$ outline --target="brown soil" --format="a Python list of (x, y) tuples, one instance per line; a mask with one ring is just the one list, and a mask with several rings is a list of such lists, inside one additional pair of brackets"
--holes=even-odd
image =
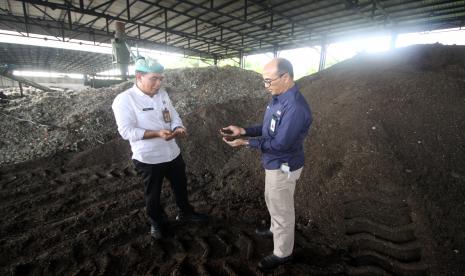
[[(411, 47), (382, 55), (361, 55), (322, 72), (299, 80), (298, 84), (312, 107), (315, 120), (306, 143), (306, 165), (296, 190), (297, 229), (294, 262), (274, 270), (273, 275), (461, 275), (465, 272), (465, 131), (465, 52), (464, 47), (435, 45)], [(210, 215), (211, 221), (205, 225), (180, 225), (173, 222), (168, 238), (160, 242), (150, 240), (145, 214), (142, 186), (129, 160), (130, 152), (128, 145), (113, 132), (102, 145), (84, 144), (78, 152), (61, 152), (45, 158), (0, 167), (0, 207), (3, 220), (0, 229), (0, 274), (29, 275), (49, 274), (84, 275), (94, 274), (117, 275), (258, 275), (256, 263), (273, 249), (271, 240), (254, 237), (253, 228), (269, 221), (263, 197), (263, 172), (260, 166), (259, 154), (245, 149), (233, 150), (219, 140), (218, 129), (229, 123), (245, 125), (260, 121), (268, 98), (254, 95), (237, 98), (226, 98), (200, 105), (187, 102), (183, 119), (189, 130), (189, 139), (179, 141), (188, 167), (190, 199), (196, 208)], [(176, 215), (168, 184), (162, 195), (166, 203), (165, 210), (170, 219)], [(214, 77), (200, 74), (197, 79), (208, 82)], [(249, 73), (251, 79), (259, 81), (259, 76)]]
[(338, 244), (347, 243), (350, 260), (348, 270), (380, 268), (390, 273), (408, 275), (427, 273), (434, 275), (464, 275), (465, 268), (465, 145), (465, 46), (424, 45), (411, 47), (386, 54), (371, 56), (362, 55), (349, 60), (321, 73), (302, 79), (299, 83), (311, 103), (315, 117), (311, 136), (307, 143), (309, 166), (302, 176), (307, 181), (299, 186), (296, 193), (302, 217), (311, 217), (318, 226)]

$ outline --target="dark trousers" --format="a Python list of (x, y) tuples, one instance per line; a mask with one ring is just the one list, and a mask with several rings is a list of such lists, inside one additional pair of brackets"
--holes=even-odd
[(188, 202), (187, 189), (187, 182), (184, 161), (180, 153), (180, 155), (170, 162), (155, 164), (148, 164), (132, 159), (138, 175), (142, 177), (145, 188), (145, 192), (146, 210), (149, 221), (152, 225), (161, 225), (163, 222), (163, 215), (164, 213), (160, 199), (161, 192), (163, 181), (165, 177), (170, 181), (172, 190), (174, 194), (177, 207), (179, 212), (187, 213), (192, 212), (193, 208)]

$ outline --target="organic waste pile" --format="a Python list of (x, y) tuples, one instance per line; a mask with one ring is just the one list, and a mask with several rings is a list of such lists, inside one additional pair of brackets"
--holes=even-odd
[[(186, 139), (178, 140), (187, 165), (189, 197), (196, 209), (208, 213), (211, 219), (207, 225), (185, 225), (173, 223), (170, 237), (160, 242), (151, 241), (146, 220), (142, 185), (130, 161), (130, 147), (118, 135), (111, 108), (113, 98), (133, 84), (128, 82), (108, 88), (43, 93), (29, 88), (22, 99), (16, 89), (4, 89), (0, 109), (0, 205), (4, 219), (0, 229), (0, 273), (20, 275), (37, 274), (59, 274), (82, 275), (94, 274), (215, 275), (260, 275), (255, 263), (272, 250), (272, 241), (255, 237), (252, 230), (259, 224), (267, 225), (269, 219), (263, 197), (264, 176), (259, 153), (248, 149), (232, 149), (221, 141), (217, 129), (230, 124), (245, 126), (260, 122), (270, 97), (263, 87), (260, 74), (232, 67), (208, 68), (167, 70), (164, 84), (189, 133)], [(298, 80), (297, 84), (312, 108), (314, 122), (305, 143), (306, 163), (295, 193), (296, 219), (295, 257), (293, 263), (277, 268), (274, 275), (463, 275), (465, 271), (465, 107), (465, 47), (436, 45), (410, 47), (375, 55), (361, 54), (318, 73)], [(167, 182), (162, 195), (168, 217), (172, 219), (177, 213)]]

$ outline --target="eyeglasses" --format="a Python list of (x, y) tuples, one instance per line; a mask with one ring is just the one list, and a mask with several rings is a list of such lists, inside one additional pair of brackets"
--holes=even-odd
[(270, 87), (272, 82), (277, 80), (281, 78), (283, 75), (287, 73), (287, 72), (280, 74), (277, 78), (273, 79), (264, 79), (263, 82), (266, 88)]

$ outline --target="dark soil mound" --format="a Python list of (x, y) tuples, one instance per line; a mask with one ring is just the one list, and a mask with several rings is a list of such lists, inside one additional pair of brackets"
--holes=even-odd
[[(361, 55), (337, 65), (323, 72), (299, 80), (299, 84), (312, 106), (315, 118), (310, 139), (306, 140), (309, 164), (303, 175), (304, 181), (296, 191), (297, 204), (302, 216), (315, 219), (318, 226), (325, 227), (325, 233), (334, 233), (334, 239), (347, 238), (341, 225), (355, 223), (347, 219), (347, 201), (361, 200), (365, 203), (361, 207), (379, 218), (384, 226), (392, 215), (399, 211), (398, 201), (406, 203), (409, 220), (390, 230), (400, 231), (402, 226), (416, 224), (414, 232), (422, 247), (422, 262), (430, 265), (432, 274), (439, 275), (463, 274), (465, 255), (465, 143), (465, 46), (424, 45), (411, 47), (380, 55)], [(359, 232), (366, 232), (366, 223), (360, 227)], [(360, 214), (359, 218), (368, 219), (368, 214)], [(374, 199), (388, 204), (373, 204)], [(357, 250), (374, 249), (361, 247)]]
[[(0, 204), (3, 220), (0, 229), (0, 274), (64, 274), (247, 275), (261, 274), (256, 269), (257, 261), (272, 250), (271, 241), (255, 237), (252, 232), (257, 224), (266, 223), (268, 216), (263, 197), (264, 177), (257, 152), (232, 149), (219, 140), (218, 129), (227, 124), (247, 125), (261, 121), (269, 97), (262, 89), (259, 74), (232, 68), (221, 69), (205, 68), (169, 72), (167, 88), (189, 131), (188, 139), (179, 141), (187, 164), (190, 198), (196, 208), (209, 214), (212, 219), (208, 225), (181, 225), (173, 223), (169, 238), (161, 242), (152, 242), (147, 233), (142, 186), (130, 162), (130, 150), (126, 142), (118, 138), (109, 105), (122, 87), (106, 90), (107, 96), (97, 90), (75, 95), (56, 110), (66, 109), (66, 104), (76, 106), (72, 116), (46, 116), (46, 120), (26, 112), (51, 106), (46, 102), (60, 103), (55, 94), (35, 101), (21, 100), (21, 109), (9, 100), (2, 114), (43, 124), (1, 122), (5, 129), (11, 129), (0, 136), (9, 139), (17, 132), (26, 134), (38, 127), (51, 131), (52, 145), (43, 140), (39, 151), (33, 141), (40, 138), (41, 133), (1, 142), (2, 162), (11, 163), (37, 156), (45, 157), (23, 163), (4, 165), (0, 170)], [(295, 261), (276, 270), (276, 275), (463, 275), (465, 254), (465, 203), (465, 123), (465, 48), (456, 46), (427, 45), (411, 47), (380, 55), (360, 55), (317, 74), (300, 79), (298, 83), (313, 109), (314, 123), (306, 143), (306, 166), (296, 189), (297, 224), (296, 228)], [(175, 217), (175, 208), (167, 184), (162, 195), (166, 203), (165, 210), (169, 218)], [(35, 155), (23, 150), (15, 156), (15, 149), (19, 149), (25, 140)], [(53, 154), (53, 145), (63, 145), (57, 154)], [(57, 128), (47, 128), (52, 122)]]

